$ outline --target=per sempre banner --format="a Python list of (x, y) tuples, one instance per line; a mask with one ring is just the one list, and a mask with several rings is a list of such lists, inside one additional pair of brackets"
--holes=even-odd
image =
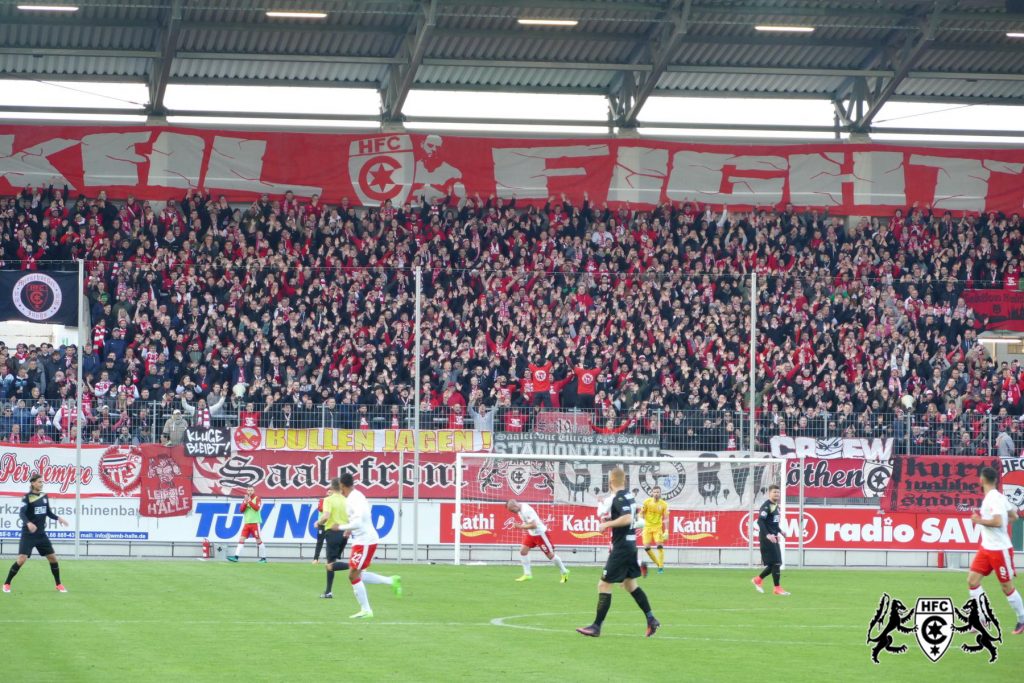
[(58, 324), (73, 326), (78, 326), (79, 305), (78, 300), (78, 273), (72, 273), (29, 271), (0, 271), (0, 321), (11, 320), (19, 320), (35, 323)]
[(992, 467), (999, 473), (1003, 468), (999, 457), (959, 456), (928, 456), (902, 455), (893, 457), (892, 476), (882, 501), (882, 508), (890, 512), (949, 513), (969, 513), (980, 508), (984, 496), (979, 479), (981, 468)]
[(375, 206), (387, 200), (399, 205), (413, 198), (494, 196), (538, 203), (567, 192), (578, 203), (586, 190), (592, 202), (638, 206), (687, 201), (744, 209), (753, 206), (825, 207), (837, 214), (878, 215), (918, 203), (939, 210), (1020, 212), (1024, 197), (1024, 150), (828, 143), (824, 144), (732, 145), (671, 142), (652, 139), (500, 138), (398, 133), (336, 134), (215, 130), (172, 127), (129, 127), (0, 125), (0, 193), (53, 184), (95, 197), (101, 189), (151, 199), (180, 198), (185, 190), (201, 188), (234, 201), (293, 191), (299, 198), (318, 194), (333, 204), (347, 198), (355, 205)]

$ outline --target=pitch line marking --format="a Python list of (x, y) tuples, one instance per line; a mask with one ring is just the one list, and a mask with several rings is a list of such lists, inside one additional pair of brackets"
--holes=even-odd
[[(817, 641), (777, 640), (726, 638), (691, 636), (678, 636), (666, 635), (657, 637), (663, 640), (735, 643), (749, 643), (775, 645), (841, 646), (847, 643)], [(534, 613), (536, 614), (513, 615), (491, 619), (490, 624), (494, 626), (522, 630), (549, 633), (569, 634), (576, 632), (565, 629), (559, 629), (507, 623), (511, 620), (556, 616), (573, 616), (578, 613)], [(637, 639), (646, 637), (640, 634), (606, 633), (601, 636)], [(812, 626), (801, 626), (805, 628), (823, 628)], [(845, 626), (841, 628), (854, 628)]]

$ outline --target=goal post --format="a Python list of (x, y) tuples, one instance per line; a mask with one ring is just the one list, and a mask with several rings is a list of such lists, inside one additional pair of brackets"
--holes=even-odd
[[(578, 549), (608, 547), (609, 533), (599, 531), (598, 502), (608, 495), (608, 474), (617, 466), (627, 471), (626, 487), (635, 493), (638, 508), (657, 486), (669, 507), (664, 544), (668, 564), (753, 566), (758, 563), (756, 512), (773, 484), (780, 486), (783, 523), (785, 528), (785, 460), (767, 457), (750, 457), (742, 451), (733, 454), (666, 455), (631, 458), (541, 453), (510, 454), (460, 451), (456, 455), (454, 508), (450, 520), (442, 519), (442, 525), (450, 524), (455, 565), (472, 558), (474, 550), (519, 547), (524, 533), (511, 526), (517, 517), (504, 507), (510, 498), (531, 504), (548, 528), (548, 536), (556, 547)], [(638, 529), (638, 547), (642, 537)]]

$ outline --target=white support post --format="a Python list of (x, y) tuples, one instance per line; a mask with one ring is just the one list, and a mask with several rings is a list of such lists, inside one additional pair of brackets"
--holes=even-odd
[(805, 494), (805, 479), (804, 475), (805, 457), (802, 453), (800, 459), (799, 499), (798, 503), (799, 515), (798, 519), (799, 547), (799, 566), (804, 567), (804, 528), (805, 520), (804, 516)]
[(402, 535), (403, 517), (404, 487), (404, 451), (399, 451), (398, 488), (397, 519), (397, 562), (403, 561), (403, 539)]
[[(452, 524), (454, 537), (454, 564), (458, 566), (461, 562), (462, 501), (463, 469), (463, 454), (460, 452), (456, 454), (455, 471), (455, 485), (456, 489), (455, 508), (453, 519), (448, 522)], [(447, 522), (442, 518), (440, 523), (442, 526)]]
[(415, 392), (414, 425), (413, 429), (414, 439), (413, 508), (413, 562), (419, 562), (419, 527), (418, 523), (419, 501), (420, 457), (420, 417), (421, 385), (421, 325), (422, 303), (422, 268), (418, 266), (415, 269), (415, 290), (416, 294), (415, 311), (415, 371), (414, 376)]
[(750, 456), (755, 458), (756, 452), (755, 418), (756, 404), (756, 355), (757, 333), (757, 281), (755, 272), (751, 272), (751, 301), (749, 359), (749, 424), (748, 435)]
[(78, 299), (78, 324), (76, 406), (76, 439), (75, 462), (75, 501), (74, 505), (75, 527), (74, 555), (75, 559), (80, 559), (81, 495), (81, 474), (83, 423), (84, 419), (82, 398), (84, 391), (83, 373), (84, 343), (88, 335), (85, 325), (84, 259), (78, 261), (77, 295)]

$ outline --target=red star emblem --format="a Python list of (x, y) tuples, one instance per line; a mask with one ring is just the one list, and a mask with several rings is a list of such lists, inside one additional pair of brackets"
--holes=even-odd
[(369, 169), (369, 185), (381, 191), (394, 184), (393, 175), (395, 169), (383, 163), (378, 163)]

